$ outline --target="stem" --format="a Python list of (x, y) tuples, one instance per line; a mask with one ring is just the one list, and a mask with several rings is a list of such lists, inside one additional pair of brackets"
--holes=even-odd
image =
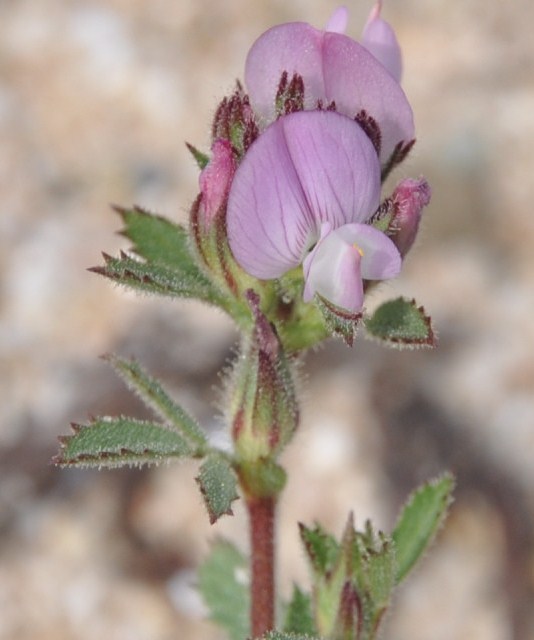
[(253, 638), (258, 638), (274, 628), (275, 598), (274, 559), (275, 553), (274, 542), (275, 509), (276, 497), (250, 497), (247, 502), (250, 523), (251, 557), (252, 570), (251, 583), (251, 629)]

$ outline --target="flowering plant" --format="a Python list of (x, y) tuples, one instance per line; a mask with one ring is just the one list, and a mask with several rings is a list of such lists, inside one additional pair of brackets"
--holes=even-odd
[[(412, 300), (397, 298), (383, 303), (371, 313), (366, 310), (367, 294), (382, 281), (397, 276), (417, 234), (422, 212), (430, 199), (430, 188), (424, 179), (404, 179), (382, 200), (382, 182), (405, 158), (415, 142), (412, 110), (400, 84), (401, 56), (395, 33), (381, 17), (380, 1), (372, 10), (360, 43), (346, 36), (347, 9), (338, 8), (323, 31), (301, 22), (278, 25), (260, 36), (247, 55), (244, 83), (220, 103), (213, 120), (211, 152), (206, 154), (188, 145), (200, 169), (200, 193), (191, 207), (189, 229), (137, 208), (117, 208), (133, 250), (116, 258), (104, 254), (104, 265), (93, 270), (131, 289), (170, 297), (195, 298), (221, 308), (233, 318), (241, 333), (241, 345), (228, 380), (225, 420), (233, 444), (230, 452), (213, 446), (205, 432), (137, 362), (110, 355), (106, 359), (161, 420), (142, 421), (126, 416), (94, 418), (88, 425), (74, 425), (74, 433), (62, 438), (57, 463), (66, 466), (113, 466), (157, 463), (165, 459), (190, 457), (201, 460), (197, 479), (211, 523), (232, 512), (232, 503), (241, 496), (249, 510), (251, 550), (250, 562), (229, 542), (218, 542), (199, 572), (199, 585), (213, 618), (223, 626), (232, 640), (266, 637), (276, 640), (296, 637), (369, 640), (375, 637), (394, 588), (404, 579), (436, 533), (450, 502), (453, 480), (448, 474), (414, 491), (390, 535), (378, 531), (369, 523), (359, 532), (350, 516), (340, 541), (318, 525), (300, 525), (300, 535), (311, 569), (311, 588), (308, 593), (296, 587), (291, 601), (278, 607), (275, 589), (275, 508), (287, 478), (278, 456), (292, 439), (299, 422), (299, 405), (294, 382), (296, 365), (305, 350), (334, 335), (351, 347), (360, 328), (371, 338), (395, 347), (433, 347), (436, 341), (429, 316)], [(248, 567), (250, 590), (236, 580), (235, 567)]]

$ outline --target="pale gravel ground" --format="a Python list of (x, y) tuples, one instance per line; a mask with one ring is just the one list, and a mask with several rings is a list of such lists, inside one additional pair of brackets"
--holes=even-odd
[[(230, 355), (235, 336), (223, 316), (193, 304), (173, 304), (125, 294), (84, 270), (100, 261), (100, 249), (111, 253), (126, 245), (115, 233), (119, 223), (107, 203), (136, 203), (181, 220), (196, 192), (196, 172), (183, 145), (184, 139), (205, 147), (216, 102), (241, 74), (245, 53), (257, 35), (276, 22), (300, 19), (323, 25), (337, 3), (324, 1), (225, 2), (6, 0), (0, 3), (0, 430), (0, 640), (200, 640), (221, 637), (211, 625), (198, 621), (202, 610), (192, 588), (195, 567), (207, 553), (209, 537), (223, 534), (247, 546), (242, 512), (210, 529), (193, 485), (194, 465), (165, 466), (155, 471), (61, 472), (47, 465), (59, 433), (66, 433), (69, 420), (85, 420), (89, 413), (142, 412), (96, 356), (109, 350), (138, 357), (174, 390), (178, 398), (216, 432), (217, 372)], [(411, 159), (395, 176), (426, 174), (435, 192), (419, 244), (400, 279), (384, 288), (376, 298), (400, 294), (417, 297), (433, 315), (442, 342), (437, 352), (387, 352), (363, 342), (350, 351), (334, 343), (308, 357), (302, 429), (284, 461), (295, 469), (281, 507), (280, 554), (283, 590), (307, 577), (294, 522), (319, 520), (338, 533), (350, 508), (360, 523), (369, 516), (387, 528), (407, 492), (418, 482), (450, 466), (458, 473), (459, 487), (454, 512), (435, 549), (398, 597), (384, 636), (392, 640), (528, 640), (534, 636), (534, 536), (534, 366), (534, 273), (532, 193), (534, 127), (533, 4), (524, 0), (508, 3), (390, 0), (385, 14), (396, 25), (405, 55), (405, 87), (416, 113), (418, 143)], [(351, 33), (356, 36), (371, 3), (351, 7)]]

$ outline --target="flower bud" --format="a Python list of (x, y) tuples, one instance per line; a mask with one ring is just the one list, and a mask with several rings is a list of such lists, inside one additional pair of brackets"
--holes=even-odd
[(274, 459), (289, 441), (296, 429), (298, 421), (298, 409), (293, 385), (292, 374), (275, 330), (259, 308), (259, 296), (250, 289), (246, 295), (254, 317), (255, 325), (243, 348), (243, 351), (235, 367), (229, 417), (232, 427), (232, 434), (237, 455), (241, 463), (270, 459)]
[(229, 141), (222, 139), (216, 139), (212, 146), (212, 157), (200, 174), (199, 183), (201, 194), (199, 221), (205, 231), (209, 229), (217, 215), (223, 215), (231, 183), (236, 167), (232, 146)]
[(228, 247), (226, 229), (226, 210), (228, 195), (236, 167), (236, 162), (232, 146), (229, 141), (222, 139), (216, 139), (211, 147), (212, 154), (209, 161), (202, 171), (199, 178), (200, 193), (193, 204), (190, 213), (191, 236), (194, 241), (199, 256), (207, 269), (221, 286), (237, 296), (238, 290), (233, 271), (236, 267)]
[(397, 185), (391, 198), (393, 210), (391, 221), (389, 225), (388, 234), (403, 257), (407, 254), (414, 242), (417, 234), (424, 207), (429, 204), (431, 196), (431, 190), (427, 181), (423, 178), (417, 180), (408, 178), (403, 180)]

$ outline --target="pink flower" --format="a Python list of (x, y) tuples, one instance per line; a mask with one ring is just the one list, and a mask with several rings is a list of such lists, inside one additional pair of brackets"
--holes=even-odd
[(249, 52), (245, 68), (245, 83), (254, 110), (267, 124), (273, 121), (276, 115), (275, 99), (283, 72), (287, 72), (289, 79), (296, 73), (302, 77), (304, 85), (304, 109), (316, 110), (319, 100), (325, 107), (334, 102), (338, 112), (378, 130), (375, 140), (382, 165), (386, 166), (391, 158), (414, 139), (414, 127), (412, 110), (405, 95), (396, 78), (400, 73), (400, 55), (394, 34), (379, 17), (380, 5), (371, 15), (364, 33), (364, 43), (360, 44), (343, 33), (347, 19), (346, 8), (337, 9), (324, 32), (304, 22), (287, 23), (273, 27), (258, 38)]
[(358, 312), (363, 306), (363, 279), (381, 279), (395, 277), (400, 271), (401, 257), (393, 242), (383, 233), (364, 223), (377, 211), (380, 194), (380, 165), (373, 145), (358, 124), (346, 116), (330, 111), (300, 111), (281, 118), (267, 128), (251, 146), (235, 174), (228, 199), (227, 224), (229, 245), (236, 260), (246, 272), (260, 279), (274, 279), (304, 263), (305, 300), (310, 300), (316, 292), (335, 305)]

